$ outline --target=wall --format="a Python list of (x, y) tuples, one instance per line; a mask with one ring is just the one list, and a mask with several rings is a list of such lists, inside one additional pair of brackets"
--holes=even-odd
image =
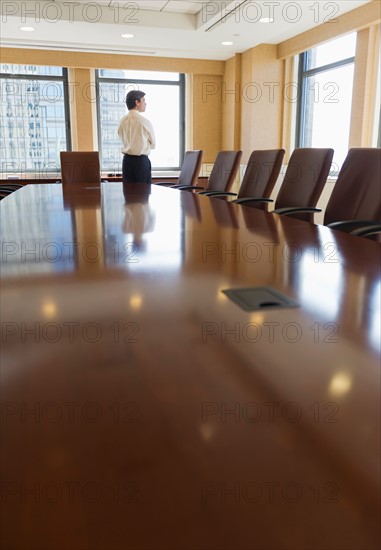
[(277, 58), (277, 47), (273, 45), (260, 45), (230, 59), (226, 63), (221, 93), (223, 120), (223, 128), (222, 141), (224, 149), (243, 149), (242, 163), (247, 163), (250, 153), (255, 149), (279, 148), (282, 144), (283, 111), (284, 61)]
[(242, 102), (240, 90), (241, 90), (242, 70), (242, 54), (237, 54), (225, 63), (225, 68), (221, 92), (223, 125), (222, 134), (222, 148), (225, 150), (236, 150), (241, 148), (241, 122)]
[(242, 102), (241, 121), (242, 128), (241, 137), (243, 152), (243, 163), (247, 162), (250, 152), (255, 149), (279, 148), (282, 144), (283, 104), (284, 70), (284, 62), (277, 59), (277, 47), (273, 45), (260, 45), (245, 52), (242, 57), (242, 74), (241, 97)]
[(193, 74), (191, 78), (191, 99), (193, 111), (192, 112), (193, 116), (191, 122), (193, 129), (193, 141), (189, 149), (204, 149), (204, 163), (212, 163), (221, 147), (222, 143), (222, 114), (221, 91), (222, 75), (197, 75)]

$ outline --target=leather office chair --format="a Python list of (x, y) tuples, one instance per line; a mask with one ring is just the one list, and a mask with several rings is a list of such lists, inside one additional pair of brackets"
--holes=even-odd
[(81, 151), (77, 152), (60, 152), (62, 182), (63, 185), (70, 184), (99, 184), (101, 180), (99, 152), (95, 151), (90, 151), (84, 152)]
[[(290, 158), (282, 184), (276, 200), (274, 213), (289, 215), (305, 221), (311, 221), (313, 215), (310, 210), (304, 210), (304, 207), (314, 207), (318, 201), (327, 179), (331, 166), (334, 150), (329, 148), (300, 148), (294, 150)], [(263, 199), (254, 197), (240, 200), (240, 204), (261, 203)], [(267, 202), (274, 202), (270, 199), (264, 199)]]
[(352, 232), (359, 236), (369, 236), (381, 232), (381, 189), (380, 185), (381, 177), (381, 148), (353, 148), (350, 149), (341, 169), (327, 206), (324, 217), (324, 224), (334, 229)]
[[(269, 198), (279, 175), (283, 159), (285, 153), (284, 149), (276, 149), (274, 150), (257, 150), (252, 152), (249, 159), (239, 191), (238, 198), (230, 202), (232, 202), (240, 204), (244, 198), (256, 197), (265, 199)], [(249, 206), (253, 206), (267, 211), (267, 204), (261, 203), (253, 203)], [(220, 194), (214, 193), (213, 197), (225, 197), (229, 195), (237, 195), (236, 193), (222, 193)]]
[[(340, 171), (335, 185), (327, 205), (324, 217), (324, 224), (332, 228), (362, 236), (369, 236), (381, 232), (381, 190), (380, 186), (381, 176), (381, 150), (377, 148), (353, 148), (349, 151)], [(306, 208), (302, 210), (312, 213), (322, 211), (316, 208)]]
[(210, 175), (208, 179), (208, 183), (206, 189), (204, 187), (195, 185), (182, 185), (174, 186), (174, 188), (185, 190), (201, 190), (201, 194), (229, 192), (232, 186), (237, 173), (242, 155), (242, 150), (237, 151), (222, 151), (218, 153)]
[(203, 150), (195, 150), (191, 151), (186, 151), (184, 157), (179, 176), (177, 184), (175, 186), (170, 182), (155, 182), (155, 186), (156, 185), (168, 186), (173, 188), (179, 185), (196, 185), (201, 168), (203, 155)]

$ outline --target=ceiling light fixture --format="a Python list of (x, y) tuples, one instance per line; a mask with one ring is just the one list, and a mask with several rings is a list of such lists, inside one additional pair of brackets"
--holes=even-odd
[(23, 27), (19, 27), (20, 30), (27, 32), (31, 32), (35, 30), (34, 27), (24, 26)]
[(122, 36), (120, 37), (125, 38), (133, 38), (134, 36), (133, 34), (125, 33), (120, 35)]
[(229, 41), (225, 41), (221, 43), (222, 45), (227, 46), (233, 45), (233, 42)]

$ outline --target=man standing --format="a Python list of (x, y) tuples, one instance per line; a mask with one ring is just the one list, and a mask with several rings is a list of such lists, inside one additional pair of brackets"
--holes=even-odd
[(137, 90), (131, 90), (126, 97), (126, 103), (129, 113), (121, 119), (118, 130), (118, 134), (122, 142), (122, 152), (124, 155), (122, 169), (124, 183), (151, 183), (151, 163), (148, 157), (151, 150), (155, 148), (155, 139), (153, 127), (150, 121), (141, 115), (146, 109), (145, 93)]

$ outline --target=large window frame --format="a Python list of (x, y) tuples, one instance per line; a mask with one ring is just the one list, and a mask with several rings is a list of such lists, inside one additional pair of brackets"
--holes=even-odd
[[(310, 78), (325, 73), (339, 69), (349, 65), (354, 65), (355, 61), (355, 56), (347, 57), (331, 63), (320, 65), (310, 68), (311, 62), (315, 49), (316, 48), (303, 52), (299, 55), (298, 74), (298, 98), (296, 116), (295, 147), (308, 147), (307, 131), (311, 131), (307, 122), (309, 114), (309, 101), (308, 92), (309, 94), (308, 83)], [(333, 163), (330, 176), (337, 175), (339, 167)]]
[[(71, 141), (70, 115), (69, 100), (69, 86), (68, 69), (63, 67), (56, 67), (62, 70), (62, 75), (41, 74), (44, 67), (50, 69), (50, 66), (28, 65), (21, 64), (3, 63), (2, 65), (18, 66), (23, 67), (37, 67), (41, 72), (30, 73), (14, 72), (3, 72), (0, 68), (0, 85), (3, 91), (3, 86), (7, 87), (12, 80), (15, 84), (24, 81), (36, 82), (37, 81), (45, 83), (50, 82), (57, 82), (62, 84), (64, 115), (64, 124), (65, 134), (64, 138), (65, 146), (59, 150), (66, 151), (70, 151), (72, 146)], [(25, 168), (20, 164), (15, 172), (22, 174), (28, 173), (37, 174), (43, 174), (58, 171), (60, 166), (58, 159), (57, 164), (52, 170), (52, 164), (55, 162), (48, 159), (42, 159), (42, 166), (37, 166), (38, 162), (33, 161), (34, 167), (28, 166), (25, 159)], [(13, 171), (6, 168), (11, 164), (18, 161), (18, 157), (15, 162), (5, 158), (1, 162), (0, 173), (5, 174)], [(3, 140), (12, 138), (4, 135)], [(33, 139), (42, 139), (36, 137)], [(46, 139), (49, 139), (47, 134)]]
[[(95, 77), (97, 96), (96, 108), (97, 114), (98, 138), (98, 146), (100, 154), (101, 162), (103, 157), (102, 152), (102, 134), (100, 97), (100, 84), (103, 83), (138, 86), (152, 85), (159, 86), (175, 86), (179, 87), (179, 149), (178, 153), (179, 161), (179, 165), (175, 166), (153, 166), (151, 170), (160, 171), (176, 171), (180, 170), (184, 158), (185, 150), (185, 74), (179, 73), (179, 81), (152, 79), (121, 78), (101, 76), (100, 69), (95, 71)], [(122, 158), (120, 160), (120, 167), (119, 171), (121, 170)]]

